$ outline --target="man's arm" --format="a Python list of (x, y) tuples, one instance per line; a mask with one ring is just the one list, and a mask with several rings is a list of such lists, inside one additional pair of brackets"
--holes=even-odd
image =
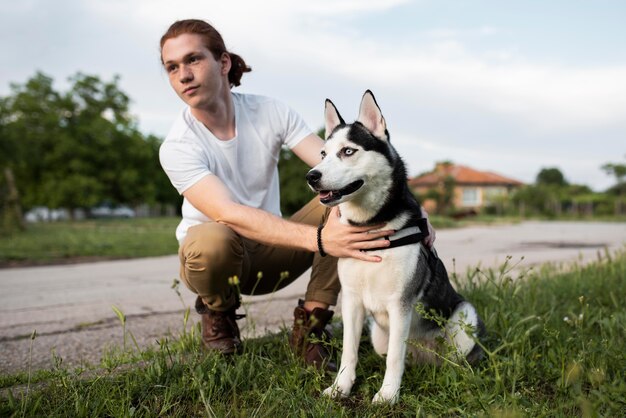
[(427, 212), (424, 208), (423, 206), (421, 207), (422, 215), (426, 218), (427, 222), (427, 226), (429, 234), (423, 241), (424, 244), (428, 247), (432, 247), (436, 238), (436, 232), (430, 222), (428, 213)]
[[(213, 175), (207, 175), (183, 193), (192, 205), (212, 219), (230, 227), (239, 234), (247, 238), (269, 245), (280, 246), (300, 249), (313, 252), (317, 252), (317, 227), (288, 221), (263, 210), (242, 205), (233, 201), (227, 188), (219, 178)], [(351, 257), (367, 261), (380, 261), (380, 257), (372, 256), (359, 250), (384, 247), (389, 245), (387, 240), (375, 240), (394, 232), (390, 231), (368, 232), (377, 227), (357, 227), (341, 224), (334, 210), (322, 236), (325, 252), (336, 257)]]
[(311, 167), (313, 167), (318, 164), (321, 160), (321, 156), (320, 152), (325, 142), (315, 134), (310, 134), (299, 142), (292, 150), (301, 160)]

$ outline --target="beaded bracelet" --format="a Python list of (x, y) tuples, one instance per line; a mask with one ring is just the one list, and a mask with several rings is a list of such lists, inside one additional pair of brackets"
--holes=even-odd
[(317, 244), (320, 255), (320, 256), (324, 257), (327, 255), (323, 248), (322, 241), (321, 233), (324, 226), (323, 224), (320, 224), (317, 229)]

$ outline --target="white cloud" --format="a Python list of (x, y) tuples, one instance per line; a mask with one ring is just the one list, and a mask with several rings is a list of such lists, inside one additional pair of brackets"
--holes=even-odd
[[(309, 56), (308, 63), (331, 63), (335, 72), (346, 78), (366, 83), (376, 80), (382, 84), (402, 88), (407, 94), (428, 91), (459, 103), (519, 118), (526, 124), (540, 130), (562, 130), (566, 131), (622, 123), (626, 120), (626, 65), (601, 68), (576, 68), (525, 62), (522, 58), (500, 62), (487, 60), (471, 52), (460, 42), (451, 40), (434, 43), (427, 47), (398, 43), (391, 49), (386, 45), (369, 40), (339, 38), (333, 38), (333, 34), (319, 34), (317, 38), (298, 39), (297, 44), (312, 52)], [(295, 43), (290, 52), (296, 53)], [(327, 47), (319, 48), (320, 42)]]
[[(313, 129), (321, 126), (323, 98), (332, 97), (348, 120), (356, 113), (359, 98), (365, 88), (371, 88), (384, 106), (383, 112), (392, 124), (392, 136), (420, 172), (437, 159), (453, 159), (466, 163), (502, 166), (504, 175), (524, 174), (526, 180), (554, 160), (582, 179), (590, 178), (602, 188), (611, 180), (596, 167), (607, 161), (620, 161), (626, 149), (616, 142), (626, 130), (626, 63), (616, 60), (612, 66), (601, 66), (588, 62), (577, 64), (559, 62), (558, 50), (550, 63), (534, 60), (520, 51), (521, 38), (510, 44), (487, 42), (506, 33), (506, 39), (516, 39), (504, 21), (437, 27), (422, 22), (420, 28), (404, 27), (403, 36), (392, 39), (376, 37), (359, 25), (359, 18), (375, 16), (381, 29), (395, 24), (384, 19), (385, 14), (409, 5), (410, 0), (228, 1), (115, 0), (82, 2), (78, 0), (12, 2), (0, 18), (0, 68), (0, 96), (8, 92), (8, 82), (23, 82), (39, 68), (60, 81), (79, 70), (109, 78), (114, 73), (122, 74), (121, 86), (133, 100), (132, 112), (138, 115), (143, 129), (164, 136), (181, 103), (170, 90), (158, 62), (158, 39), (175, 19), (198, 18), (212, 22), (223, 35), (229, 48), (243, 55), (255, 70), (245, 77), (242, 90), (278, 96), (301, 112)], [(610, 139), (594, 138), (597, 133)]]
[(311, 2), (292, 2), (296, 8), (299, 8), (299, 12), (310, 13), (332, 16), (341, 13), (345, 14), (352, 13), (379, 12), (391, 9), (398, 6), (410, 3), (410, 0), (318, 0)]
[[(490, 37), (501, 30), (490, 26), (480, 26), (470, 30), (441, 29), (437, 39), (416, 45), (411, 40), (398, 39), (392, 44), (368, 38), (334, 23), (335, 13), (344, 10), (367, 12), (378, 8), (385, 9), (402, 5), (405, 1), (377, 2), (320, 2), (308, 3), (273, 1), (268, 8), (255, 7), (247, 12), (255, 18), (232, 30), (231, 42), (259, 51), (255, 59), (268, 60), (296, 61), (303, 66), (334, 74), (339, 79), (400, 90), (419, 99), (424, 93), (435, 94), (444, 100), (519, 119), (520, 123), (537, 131), (570, 131), (623, 123), (626, 118), (626, 65), (596, 68), (586, 65), (579, 68), (564, 65), (531, 62), (514, 49), (474, 52), (461, 40), (469, 33)], [(221, 20), (222, 12), (229, 14), (225, 7), (216, 12), (216, 22), (231, 30), (230, 19)], [(272, 25), (265, 23), (273, 14)], [(244, 25), (250, 25), (247, 31), (240, 30)], [(313, 18), (309, 13), (318, 13)]]
[(428, 30), (424, 32), (424, 37), (434, 40), (450, 39), (475, 38), (489, 37), (497, 34), (502, 31), (498, 28), (491, 26), (481, 26), (471, 29), (440, 28)]

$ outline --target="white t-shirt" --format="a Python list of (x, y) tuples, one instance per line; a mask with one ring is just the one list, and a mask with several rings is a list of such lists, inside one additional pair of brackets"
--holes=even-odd
[[(227, 186), (236, 202), (255, 208), (259, 208), (280, 216), (280, 197), (277, 165), (282, 145), (292, 148), (312, 132), (306, 125), (300, 115), (281, 102), (268, 97), (246, 94), (232, 93), (235, 112), (236, 133), (234, 138), (226, 141), (219, 140), (200, 122), (191, 113), (190, 108), (185, 108), (180, 114), (160, 148), (160, 162), (173, 185), (180, 194), (207, 175), (215, 175)], [(185, 198), (182, 207), (182, 220), (176, 229), (176, 237), (181, 244), (188, 228), (210, 220), (209, 218), (190, 204)]]

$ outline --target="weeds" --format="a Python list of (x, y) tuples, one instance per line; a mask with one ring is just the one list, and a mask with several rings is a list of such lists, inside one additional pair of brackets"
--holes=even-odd
[(500, 270), (471, 270), (464, 278), (456, 277), (459, 291), (476, 306), (489, 332), (481, 342), (487, 354), (481, 365), (470, 367), (444, 361), (440, 367), (422, 365), (406, 368), (399, 404), (390, 406), (369, 404), (384, 378), (384, 362), (365, 341), (361, 344), (356, 383), (350, 398), (335, 401), (319, 395), (335, 376), (304, 367), (288, 348), (286, 331), (244, 341), (243, 353), (235, 358), (202, 352), (196, 328), (187, 331), (188, 310), (185, 315), (182, 334), (177, 339), (162, 339), (155, 349), (141, 351), (136, 347), (123, 358), (120, 353), (111, 354), (108, 366), (91, 373), (64, 370), (59, 359), (58, 368), (40, 377), (47, 385), (17, 394), (11, 389), (17, 381), (29, 382), (28, 375), (4, 376), (0, 381), (6, 389), (0, 399), (0, 416), (235, 416), (311, 416), (316, 417), (377, 416), (623, 416), (626, 409), (626, 311), (620, 303), (626, 299), (626, 253), (603, 255), (592, 265), (545, 266), (519, 273), (510, 259)]
[(33, 330), (30, 338), (29, 349), (29, 353), (28, 376), (28, 380), (26, 390), (26, 394), (22, 398), (22, 417), (26, 409), (25, 406), (28, 400), (31, 385), (32, 369), (31, 367), (32, 363), (32, 350), (33, 344), (37, 334), (36, 330)]

